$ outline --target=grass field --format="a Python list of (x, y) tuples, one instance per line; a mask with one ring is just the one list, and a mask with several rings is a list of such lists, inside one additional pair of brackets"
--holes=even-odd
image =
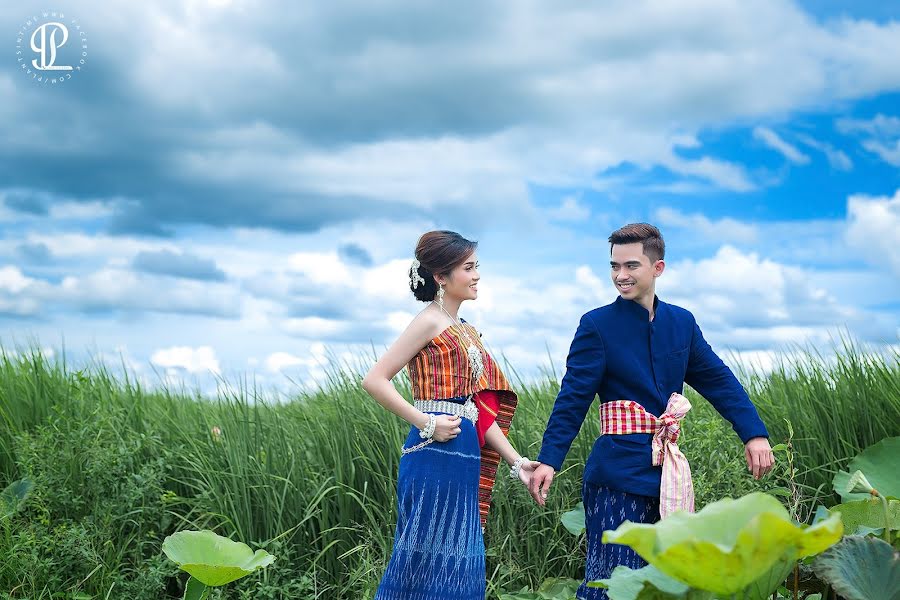
[[(208, 528), (276, 554), (276, 564), (213, 597), (236, 598), (370, 598), (391, 547), (395, 519), (394, 494), (400, 446), (409, 428), (363, 393), (354, 369), (333, 370), (326, 388), (274, 405), (246, 386), (207, 400), (182, 391), (143, 389), (131, 379), (117, 379), (100, 366), (76, 371), (35, 351), (0, 361), (0, 487), (25, 476), (35, 481), (35, 489), (25, 508), (0, 530), (0, 598), (104, 598), (159, 599), (177, 596), (183, 578), (159, 551), (163, 537), (182, 528)], [(688, 390), (695, 407), (687, 419), (681, 445), (693, 466), (698, 504), (759, 489), (776, 490), (801, 521), (807, 518), (817, 499), (829, 493), (832, 474), (861, 449), (885, 437), (900, 435), (900, 363), (898, 355), (874, 356), (851, 344), (844, 344), (832, 360), (808, 352), (766, 376), (747, 374), (741, 378), (777, 443), (788, 439), (788, 421), (793, 425), (793, 476), (783, 453), (774, 475), (758, 483), (747, 474), (739, 439), (710, 406)], [(558, 576), (578, 577), (583, 567), (583, 544), (560, 525), (558, 516), (579, 502), (581, 468), (599, 428), (590, 417), (576, 440), (546, 509), (536, 508), (522, 486), (500, 477), (487, 533), (489, 597)], [(515, 447), (534, 457), (558, 387), (554, 377), (517, 387), (521, 403), (510, 435)], [(407, 381), (397, 380), (398, 388), (407, 393)]]

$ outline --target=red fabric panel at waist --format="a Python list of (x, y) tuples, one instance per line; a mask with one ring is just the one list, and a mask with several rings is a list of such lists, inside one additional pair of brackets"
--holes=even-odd
[(474, 394), (473, 399), (478, 409), (478, 419), (475, 425), (480, 446), (482, 448), (485, 444), (485, 436), (487, 431), (495, 421), (500, 408), (500, 403), (499, 394), (494, 390), (483, 390)]

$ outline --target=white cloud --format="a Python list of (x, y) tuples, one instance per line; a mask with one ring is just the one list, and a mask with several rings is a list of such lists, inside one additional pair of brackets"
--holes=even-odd
[(705, 157), (695, 160), (688, 160), (671, 154), (659, 160), (661, 164), (678, 174), (706, 179), (725, 189), (740, 192), (749, 192), (758, 186), (750, 180), (743, 166), (709, 157)]
[(36, 281), (24, 275), (18, 267), (11, 266), (0, 267), (0, 290), (17, 294), (24, 290)]
[(5, 314), (24, 316), (35, 316), (39, 313), (41, 306), (40, 298), (49, 287), (48, 283), (26, 276), (17, 266), (5, 266), (0, 268), (0, 314)]
[(900, 118), (879, 113), (874, 117), (870, 119), (855, 119), (849, 118), (839, 119), (836, 124), (839, 131), (846, 134), (855, 133), (865, 133), (869, 135), (879, 137), (884, 136), (889, 137), (900, 136)]
[(891, 197), (871, 197), (863, 195), (853, 195), (848, 200), (848, 220), (846, 234), (847, 242), (867, 261), (877, 267), (887, 264), (893, 271), (895, 275), (900, 275), (900, 189)]
[(288, 333), (309, 339), (325, 339), (343, 335), (353, 330), (354, 324), (348, 321), (344, 321), (333, 319), (324, 319), (320, 317), (306, 317), (298, 319), (285, 319), (282, 323), (282, 327), (286, 333)]
[(859, 311), (839, 304), (834, 298), (801, 268), (784, 265), (769, 259), (760, 257), (756, 252), (744, 253), (729, 245), (724, 245), (711, 257), (706, 259), (673, 261), (657, 286), (676, 303), (694, 311), (701, 325), (706, 324), (719, 332), (732, 332), (734, 341), (742, 339), (746, 342), (768, 336), (771, 342), (780, 341), (781, 332), (789, 330), (808, 336), (811, 331), (819, 331), (859, 318)]
[(733, 243), (752, 243), (758, 240), (759, 227), (730, 218), (725, 218), (713, 220), (699, 213), (688, 215), (670, 207), (664, 207), (657, 210), (655, 214), (655, 220), (663, 227), (673, 227), (687, 230), (694, 236), (710, 241), (729, 241)]
[(412, 298), (409, 286), (409, 271), (414, 249), (409, 251), (410, 259), (403, 258), (392, 260), (386, 263), (374, 266), (361, 271), (358, 279), (354, 281), (354, 285), (365, 291), (372, 301), (397, 305)]
[(399, 336), (400, 333), (405, 330), (417, 313), (402, 311), (391, 311), (386, 316), (386, 323), (395, 336)]
[(547, 210), (547, 215), (551, 220), (572, 222), (585, 221), (590, 218), (591, 214), (590, 207), (582, 203), (579, 196), (568, 196), (563, 199), (559, 206)]
[(900, 118), (879, 114), (871, 119), (840, 119), (837, 123), (838, 130), (846, 134), (864, 135), (868, 137), (862, 140), (861, 144), (866, 150), (877, 155), (883, 160), (893, 166), (900, 166)]
[(867, 140), (862, 143), (863, 147), (878, 156), (890, 165), (900, 167), (900, 139), (890, 143), (886, 143), (875, 140)]
[(832, 167), (838, 170), (849, 171), (853, 168), (853, 162), (845, 152), (833, 148), (829, 146), (825, 146), (823, 149)]
[(810, 163), (810, 158), (801, 152), (794, 146), (783, 140), (779, 135), (769, 128), (757, 126), (753, 131), (754, 138), (761, 141), (769, 147), (780, 153), (791, 162), (797, 164), (804, 165)]
[(602, 278), (595, 274), (589, 266), (585, 265), (580, 265), (575, 270), (575, 280), (576, 284), (584, 289), (588, 290), (594, 295), (598, 297), (603, 297), (607, 295), (606, 287), (611, 284), (609, 278)]
[(288, 265), (291, 271), (302, 273), (310, 278), (313, 283), (322, 284), (349, 283), (351, 279), (350, 270), (341, 260), (336, 253), (308, 252), (297, 252), (288, 257)]
[(54, 256), (64, 258), (71, 257), (88, 258), (92, 257), (105, 259), (111, 257), (132, 256), (141, 251), (164, 251), (179, 252), (178, 244), (168, 241), (152, 241), (124, 236), (113, 236), (100, 233), (91, 235), (75, 231), (61, 230), (51, 233), (42, 233), (28, 232), (24, 237), (25, 242), (35, 244), (45, 244)]
[(190, 374), (211, 372), (218, 375), (222, 372), (214, 349), (209, 346), (192, 347), (186, 346), (175, 346), (159, 349), (152, 354), (150, 363), (168, 369), (182, 369)]
[(325, 344), (319, 343), (312, 343), (309, 348), (308, 357), (297, 356), (287, 352), (274, 352), (267, 356), (265, 360), (265, 365), (268, 371), (272, 373), (280, 373), (287, 369), (291, 369), (297, 367), (303, 367), (308, 370), (323, 371), (323, 368), (331, 362), (327, 355)]
[(120, 310), (186, 313), (233, 318), (239, 316), (241, 302), (239, 293), (230, 284), (161, 277), (114, 268), (105, 268), (85, 275), (66, 276), (59, 285), (48, 288), (43, 300), (77, 310)]
[(832, 168), (842, 171), (850, 171), (853, 167), (853, 162), (845, 152), (835, 148), (830, 144), (818, 140), (806, 134), (800, 134), (796, 137), (802, 143), (825, 154)]
[(265, 365), (268, 370), (274, 373), (278, 373), (287, 368), (298, 366), (307, 366), (310, 364), (309, 359), (300, 358), (285, 352), (277, 352), (269, 355), (265, 361)]

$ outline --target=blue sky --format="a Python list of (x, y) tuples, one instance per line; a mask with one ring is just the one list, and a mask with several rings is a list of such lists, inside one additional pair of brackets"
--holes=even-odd
[[(482, 296), (461, 311), (526, 378), (551, 361), (561, 366), (580, 314), (616, 297), (608, 278), (608, 234), (626, 222), (649, 221), (661, 227), (668, 245), (667, 270), (658, 287), (660, 298), (692, 309), (711, 344), (732, 360), (770, 366), (773, 355), (800, 343), (827, 350), (842, 331), (878, 352), (897, 348), (900, 311), (900, 9), (884, 2), (692, 1), (686, 2), (531, 3), (341, 2), (313, 5), (226, 0), (185, 0), (130, 6), (83, 0), (59, 8), (84, 29), (86, 66), (60, 86), (37, 83), (19, 68), (14, 48), (0, 66), (0, 341), (9, 352), (29, 342), (75, 363), (98, 359), (116, 368), (122, 363), (149, 384), (189, 382), (211, 392), (219, 378), (253, 377), (264, 388), (286, 390), (320, 381), (328, 367), (385, 348), (420, 309), (404, 284), (417, 236), (433, 228), (450, 228), (480, 241)], [(0, 31), (16, 32), (45, 6), (27, 2), (0, 11)]]

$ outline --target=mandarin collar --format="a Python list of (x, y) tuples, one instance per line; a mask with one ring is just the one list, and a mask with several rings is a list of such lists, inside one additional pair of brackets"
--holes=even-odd
[[(621, 307), (626, 310), (631, 314), (649, 323), (649, 311), (636, 301), (624, 299), (621, 295), (616, 298), (615, 302)], [(654, 309), (655, 317), (654, 322), (659, 316), (659, 309), (664, 303), (660, 303), (658, 296), (654, 295)]]

